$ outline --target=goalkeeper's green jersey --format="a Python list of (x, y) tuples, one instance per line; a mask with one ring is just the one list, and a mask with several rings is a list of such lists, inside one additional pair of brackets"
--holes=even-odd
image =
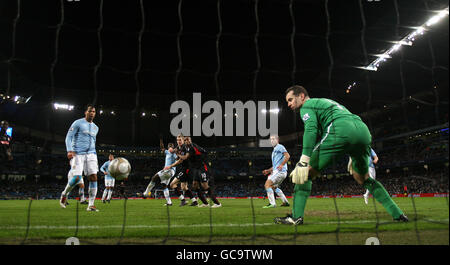
[(300, 114), (304, 124), (303, 147), (302, 154), (310, 157), (316, 144), (318, 136), (322, 136), (326, 132), (327, 128), (331, 123), (341, 119), (360, 119), (358, 115), (353, 114), (343, 106), (332, 100), (324, 98), (311, 98), (306, 101), (300, 109)]

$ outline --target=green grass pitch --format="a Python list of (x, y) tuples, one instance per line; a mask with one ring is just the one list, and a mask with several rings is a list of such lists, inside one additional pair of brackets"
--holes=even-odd
[(310, 198), (307, 203), (304, 225), (299, 226), (277, 225), (272, 222), (274, 218), (290, 212), (291, 207), (280, 207), (269, 209), (261, 208), (269, 202), (262, 199), (221, 199), (223, 207), (213, 209), (187, 206), (179, 207), (179, 200), (173, 200), (173, 207), (164, 207), (165, 199), (131, 200), (112, 200), (110, 204), (103, 204), (99, 199), (95, 202), (100, 212), (86, 212), (86, 205), (78, 204), (76, 200), (70, 200), (66, 209), (62, 209), (57, 200), (0, 200), (0, 244), (65, 244), (66, 239), (74, 236), (78, 238), (81, 244), (216, 244), (224, 245), (229, 244), (291, 244), (364, 245), (368, 237), (377, 237), (382, 245), (390, 245), (449, 244), (449, 211), (448, 198), (393, 198), (410, 219), (409, 223), (395, 223), (381, 205), (370, 199), (369, 205), (365, 204), (362, 198)]

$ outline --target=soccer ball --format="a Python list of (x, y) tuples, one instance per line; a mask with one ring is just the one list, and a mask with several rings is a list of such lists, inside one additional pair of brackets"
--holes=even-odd
[(115, 179), (119, 181), (127, 179), (129, 174), (131, 170), (131, 166), (128, 160), (122, 157), (118, 157), (111, 161), (111, 162), (108, 167), (108, 171), (111, 176)]

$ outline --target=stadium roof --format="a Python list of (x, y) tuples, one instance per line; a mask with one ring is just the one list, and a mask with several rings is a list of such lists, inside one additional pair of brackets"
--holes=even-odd
[[(7, 0), (0, 3), (0, 64), (0, 93), (32, 97), (28, 104), (15, 106), (2, 105), (2, 116), (16, 124), (63, 135), (72, 121), (82, 115), (82, 107), (91, 101), (105, 110), (105, 115), (97, 117), (97, 122), (102, 124), (104, 141), (110, 144), (121, 140), (122, 144), (157, 145), (160, 134), (167, 138), (171, 117), (169, 106), (177, 99), (192, 103), (192, 93), (201, 92), (203, 100), (278, 100), (280, 108), (280, 134), (285, 135), (300, 130), (303, 126), (293, 113), (287, 109), (284, 99), (284, 90), (293, 84), (301, 84), (308, 89), (312, 97), (325, 97), (335, 99), (357, 114), (365, 113), (415, 99), (414, 103), (436, 112), (435, 103), (439, 101), (439, 111), (448, 113), (448, 16), (428, 29), (414, 41), (412, 46), (404, 45), (375, 72), (361, 69), (416, 29), (439, 11), (448, 8), (448, 1), (376, 1), (302, 0), (288, 1), (260, 0), (212, 1), (208, 0), (150, 1), (41, 1)], [(76, 110), (70, 113), (55, 113), (50, 109), (54, 102), (73, 104)], [(234, 138), (219, 144), (239, 142), (242, 138)], [(106, 115), (114, 110), (117, 115)], [(156, 115), (142, 116), (143, 112)]]

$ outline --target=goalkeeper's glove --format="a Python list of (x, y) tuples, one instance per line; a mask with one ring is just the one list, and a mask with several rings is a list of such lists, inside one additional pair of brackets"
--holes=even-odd
[(350, 156), (347, 168), (348, 172), (352, 175), (353, 175), (352, 160)]
[(292, 182), (296, 184), (303, 184), (308, 180), (309, 166), (310, 157), (306, 156), (307, 155), (302, 155), (299, 161), (296, 165), (296, 166), (289, 176), (290, 177), (292, 178)]

